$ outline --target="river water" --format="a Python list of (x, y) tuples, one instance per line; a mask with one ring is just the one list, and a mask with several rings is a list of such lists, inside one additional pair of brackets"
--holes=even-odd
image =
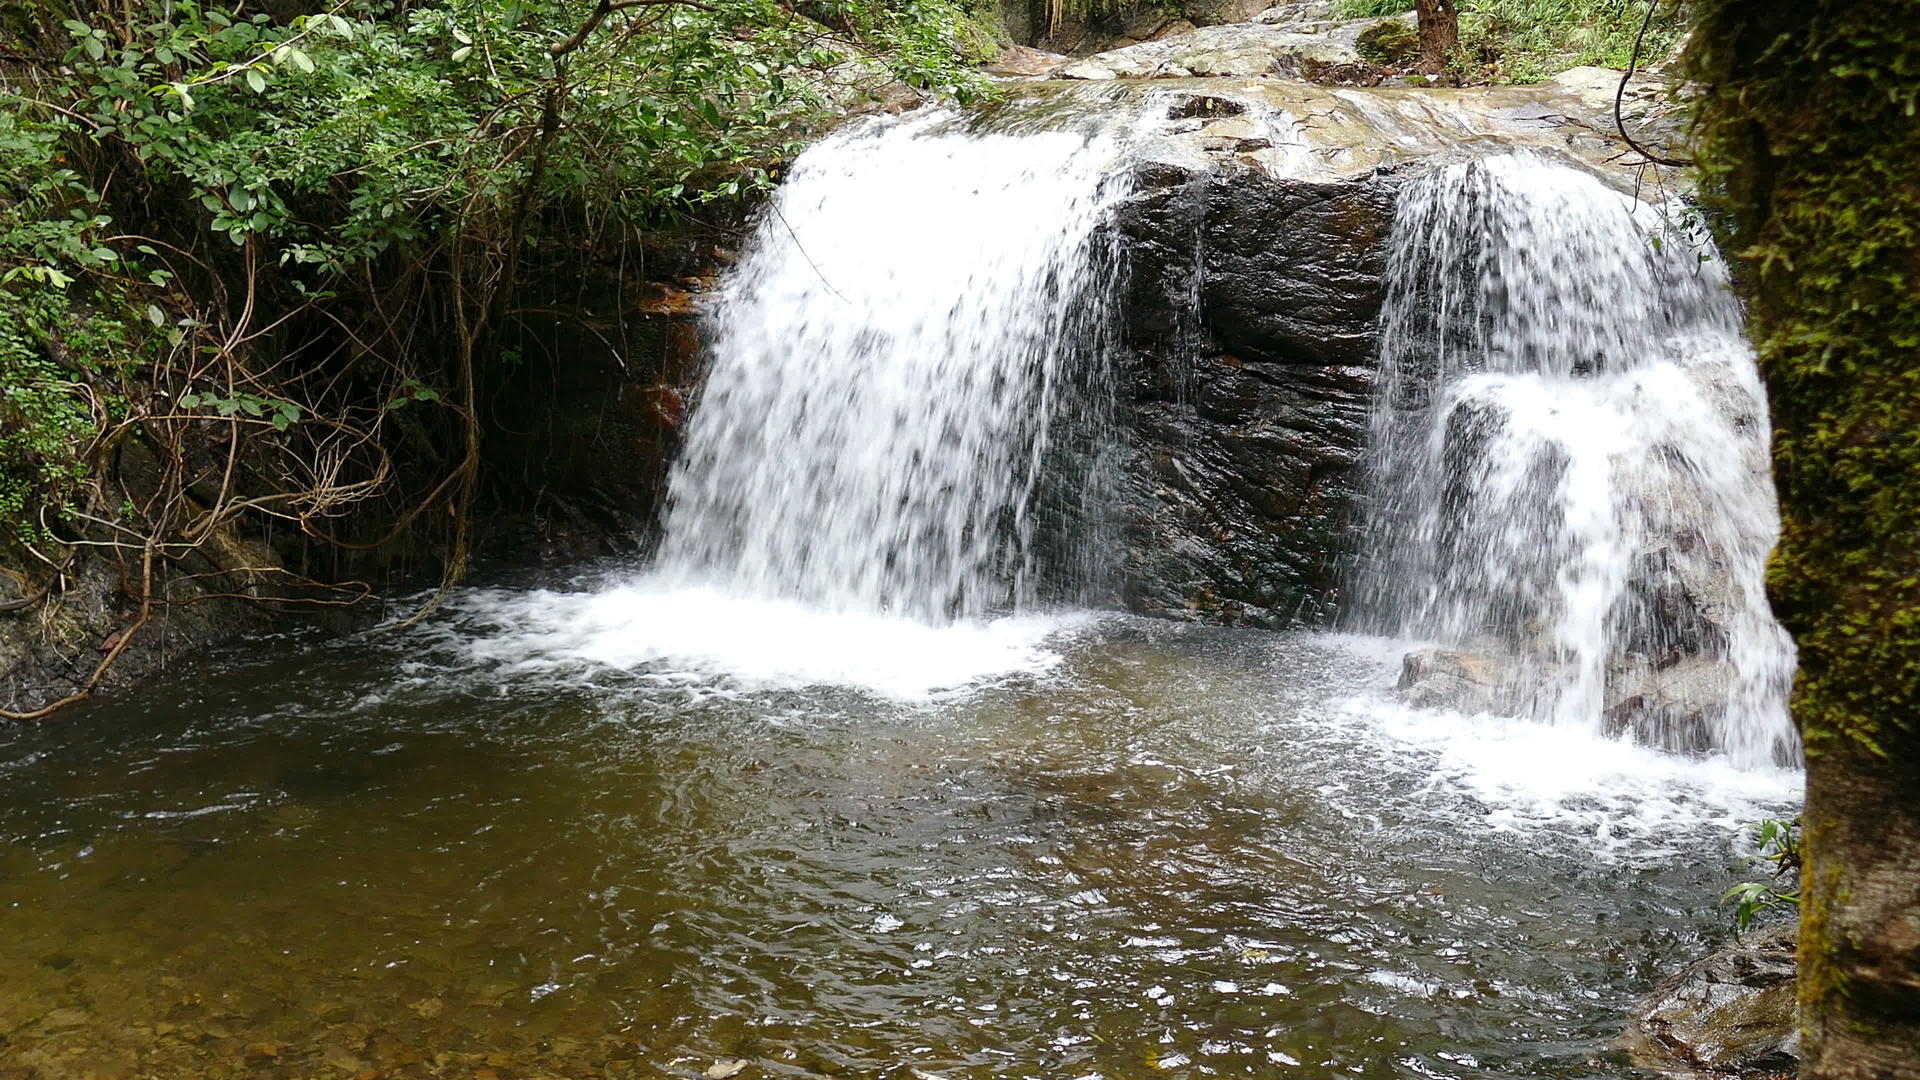
[(1634, 998), (1729, 934), (1720, 894), (1742, 877), (1741, 825), (1796, 802), (1798, 774), (1720, 753), (1663, 754), (1591, 724), (1407, 709), (1391, 693), (1408, 640), (1202, 628), (1077, 608), (1098, 595), (1102, 480), (1124, 435), (1100, 400), (1113, 265), (1097, 234), (1126, 142), (1112, 130), (986, 135), (940, 116), (876, 122), (825, 141), (800, 162), (714, 316), (714, 379), (695, 413), (656, 564), (458, 591), (432, 619), (337, 640), (261, 640), (0, 741), (0, 1078), (79, 1078), (1026, 1077), (1619, 1077), (1632, 1069), (1614, 1045)]
[[(1741, 876), (1736, 827), (1795, 798), (1796, 775), (1662, 754), (1566, 727), (1405, 711), (1387, 697), (1398, 646), (1370, 639), (1220, 630), (1071, 612), (930, 629), (626, 580), (462, 593), (432, 625), (327, 643), (264, 642), (1, 745), (0, 1065), (33, 1076), (693, 1076), (744, 1058), (756, 1076), (1622, 1076), (1630, 1070), (1610, 1046), (1634, 997), (1728, 932), (1718, 894)], [(852, 647), (795, 651), (780, 643), (829, 639)]]

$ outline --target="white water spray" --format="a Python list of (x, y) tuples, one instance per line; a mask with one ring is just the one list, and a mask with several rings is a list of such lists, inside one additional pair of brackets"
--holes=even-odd
[(1766, 606), (1761, 572), (1779, 526), (1767, 463), (1767, 418), (1762, 390), (1721, 267), (1708, 242), (1584, 173), (1518, 155), (1452, 167), (1406, 187), (1391, 245), (1373, 437), (1374, 503), (1356, 589), (1361, 618), (1372, 629), (1473, 653), (1501, 673), (1483, 707), (1636, 736), (1670, 748), (1724, 750), (1737, 764), (1758, 765), (1790, 757), (1793, 737), (1783, 704), (1793, 653)]
[(824, 611), (898, 615), (936, 623), (1030, 602), (1042, 588), (1042, 563), (1071, 562), (1071, 539), (1048, 529), (1074, 517), (1073, 492), (1085, 498), (1099, 448), (1082, 446), (1076, 461), (1065, 429), (1089, 430), (1110, 396), (1102, 384), (1117, 259), (1099, 225), (1125, 185), (1113, 168), (1122, 144), (1112, 129), (1015, 134), (970, 132), (954, 114), (936, 111), (860, 124), (821, 142), (799, 158), (708, 324), (713, 363), (673, 476), (660, 565), (663, 575), (759, 598), (796, 601)]

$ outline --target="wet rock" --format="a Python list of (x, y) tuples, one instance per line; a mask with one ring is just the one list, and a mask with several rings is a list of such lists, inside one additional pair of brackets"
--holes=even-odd
[(1317, 32), (1341, 23), (1339, 0), (1283, 0), (1254, 16), (1251, 21), (1285, 28), (1300, 32)]
[(1485, 654), (1425, 647), (1405, 655), (1395, 692), (1407, 703), (1422, 708), (1448, 709), (1468, 713), (1502, 711), (1511, 704), (1511, 669), (1508, 661)]
[(1185, 0), (1180, 9), (1182, 17), (1199, 27), (1226, 24), (1243, 23), (1251, 20), (1269, 7), (1271, 0)]
[(1365, 22), (1340, 27), (1326, 34), (1304, 34), (1261, 24), (1243, 23), (1202, 27), (1189, 34), (1129, 46), (1097, 54), (1058, 69), (1056, 78), (1105, 81), (1120, 78), (1240, 77), (1274, 75), (1312, 78), (1317, 73), (1347, 67), (1367, 65), (1354, 43)]
[[(1391, 187), (1373, 182), (1326, 185), (1276, 179), (1236, 161), (1212, 171), (1154, 164), (1135, 177), (1140, 192), (1118, 214), (1132, 269), (1126, 302), (1127, 378), (1136, 446), (1126, 468), (1122, 506), (1127, 603), (1136, 610), (1169, 617), (1273, 626), (1322, 621), (1331, 611), (1343, 534), (1356, 485), (1370, 393), (1371, 326), (1379, 307), (1380, 248), (1391, 213)], [(1196, 127), (1197, 144), (1235, 150), (1266, 144), (1271, 135), (1247, 116), (1193, 105), (1196, 116), (1219, 116)]]
[(1664, 983), (1640, 1005), (1625, 1043), (1636, 1062), (1649, 1067), (1724, 1076), (1773, 1077), (1797, 1071), (1798, 1043), (1794, 980), (1795, 923), (1768, 930), (1754, 933), (1682, 970)]
[(1239, 153), (1265, 149), (1272, 146), (1271, 133), (1265, 126), (1243, 117), (1233, 117), (1208, 124), (1199, 131), (1199, 142), (1203, 149), (1215, 152)]
[[(1121, 578), (1129, 607), (1159, 616), (1269, 626), (1326, 623), (1338, 608), (1340, 571), (1349, 552), (1370, 410), (1385, 251), (1399, 185), (1431, 167), (1470, 155), (1528, 149), (1589, 169), (1626, 191), (1634, 177), (1613, 163), (1621, 147), (1599, 135), (1611, 105), (1554, 86), (1434, 90), (1333, 90), (1296, 81), (1195, 79), (1154, 84), (1167, 97), (1168, 130), (1143, 150), (1133, 196), (1115, 215), (1128, 265), (1122, 383), (1135, 443), (1125, 465), (1117, 526), (1124, 539)], [(1649, 577), (1649, 598), (1717, 611), (1710, 565), (1676, 556), (1669, 561), (1684, 597)], [(1141, 63), (1217, 39), (1246, 42), (1275, 27), (1211, 27), (1152, 51), (1126, 52)], [(1484, 691), (1430, 682), (1413, 696), (1461, 708), (1488, 708)], [(1029, 92), (1069, 96), (1094, 90), (1041, 82)], [(1685, 538), (1668, 529), (1664, 542), (1679, 551)], [(1688, 632), (1704, 642), (1713, 638), (1704, 623)], [(1312, 14), (1305, 4), (1288, 6), (1289, 18)], [(1655, 686), (1694, 685), (1668, 677)]]
[(1732, 694), (1734, 671), (1725, 660), (1712, 656), (1689, 656), (1663, 668), (1642, 661), (1624, 660), (1609, 668), (1604, 716), (1609, 735), (1631, 732), (1636, 742), (1676, 752), (1703, 752), (1715, 746), (1715, 723), (1724, 713)]
[(1001, 50), (997, 57), (984, 68), (989, 74), (1012, 77), (1045, 77), (1072, 62), (1070, 57), (1025, 46), (1012, 46)]

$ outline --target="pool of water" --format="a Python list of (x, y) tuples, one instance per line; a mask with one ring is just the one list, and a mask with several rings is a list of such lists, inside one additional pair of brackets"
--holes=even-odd
[(1205, 628), (1073, 612), (935, 630), (886, 619), (835, 617), (639, 580), (561, 590), (468, 590), (426, 625), (329, 642), (263, 641), (42, 727), (0, 734), (0, 1076), (36, 1077), (1143, 1077), (1148, 1076), (1599, 1077), (1634, 1073), (1612, 1044), (1636, 995), (1729, 934), (1718, 896), (1742, 875), (1738, 826), (1797, 800), (1797, 776), (1672, 757), (1540, 724), (1404, 710), (1388, 698), (1399, 648), (1378, 640)]

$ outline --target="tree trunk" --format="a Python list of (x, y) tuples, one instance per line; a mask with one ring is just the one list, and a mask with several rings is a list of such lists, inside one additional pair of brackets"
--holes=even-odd
[(1750, 303), (1751, 331), (1771, 397), (1783, 532), (1767, 576), (1774, 607), (1801, 647), (1792, 707), (1806, 747), (1808, 772), (1799, 971), (1804, 1080), (1920, 1080), (1920, 437), (1920, 18), (1916, 0), (1701, 0), (1688, 60), (1703, 89), (1698, 114), (1703, 181), (1726, 216), (1725, 236)]
[(1458, 43), (1458, 0), (1416, 0), (1416, 5), (1420, 51), (1419, 70), (1427, 74), (1441, 74)]

